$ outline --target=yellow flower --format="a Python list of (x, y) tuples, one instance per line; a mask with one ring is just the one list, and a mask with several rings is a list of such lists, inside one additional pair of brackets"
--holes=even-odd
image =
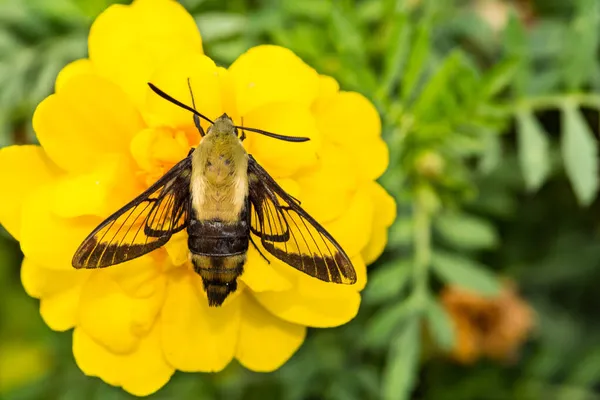
[[(73, 351), (81, 371), (137, 395), (148, 395), (164, 385), (176, 369), (184, 371), (219, 371), (234, 359), (253, 371), (271, 371), (282, 365), (302, 344), (307, 327), (332, 327), (346, 323), (356, 315), (366, 278), (366, 265), (377, 258), (386, 244), (388, 227), (395, 217), (395, 202), (375, 181), (388, 165), (388, 149), (380, 137), (380, 121), (375, 108), (358, 93), (340, 91), (335, 79), (319, 75), (288, 49), (263, 45), (247, 51), (227, 69), (218, 66), (202, 53), (201, 39), (191, 16), (178, 3), (168, 0), (138, 0), (130, 6), (113, 5), (94, 22), (89, 37), (89, 57), (66, 66), (56, 80), (56, 92), (38, 105), (33, 122), (41, 146), (13, 146), (0, 150), (0, 175), (6, 192), (0, 198), (0, 221), (21, 244), (25, 257), (22, 267), (22, 282), (29, 295), (40, 299), (40, 313), (53, 330), (65, 331), (73, 328)], [(191, 103), (186, 80), (190, 78), (198, 109), (212, 119), (225, 112), (238, 123), (287, 135), (310, 137), (307, 143), (287, 143), (249, 133), (245, 147), (342, 244), (357, 269), (358, 281), (355, 285), (338, 285), (319, 281), (273, 259), (268, 265), (252, 247), (237, 291), (219, 308), (209, 308), (199, 277), (188, 264), (185, 231), (175, 236), (165, 247), (127, 263), (102, 270), (73, 270), (70, 260), (81, 241), (101, 221), (141, 192), (184, 156), (200, 139), (190, 114), (161, 99), (147, 88), (148, 80), (178, 99)]]
[(534, 326), (534, 313), (530, 306), (517, 295), (514, 284), (507, 282), (498, 296), (493, 298), (486, 298), (479, 295), (454, 286), (444, 288), (441, 294), (442, 303), (453, 321), (457, 335), (457, 340), (452, 353), (453, 358), (464, 364), (470, 364), (484, 356), (501, 361), (508, 361), (514, 358), (520, 346), (527, 338)]

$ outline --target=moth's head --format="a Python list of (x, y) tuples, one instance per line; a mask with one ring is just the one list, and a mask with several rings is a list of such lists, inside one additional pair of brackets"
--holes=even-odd
[(226, 114), (224, 114), (217, 118), (214, 122), (212, 126), (210, 126), (207, 133), (209, 134), (213, 134), (221, 136), (222, 135), (226, 135), (230, 134), (236, 136), (237, 136), (237, 130), (231, 118)]

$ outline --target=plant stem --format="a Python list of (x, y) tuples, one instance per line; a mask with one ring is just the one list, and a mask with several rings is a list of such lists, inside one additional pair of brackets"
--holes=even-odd
[(518, 101), (513, 105), (507, 105), (501, 108), (513, 114), (524, 109), (539, 111), (544, 110), (561, 108), (566, 103), (573, 103), (585, 107), (600, 109), (600, 95), (585, 93), (573, 93), (569, 94), (563, 94), (533, 97)]
[(418, 191), (413, 204), (414, 220), (414, 231), (415, 235), (414, 246), (414, 283), (415, 294), (419, 296), (425, 296), (428, 291), (428, 282), (429, 268), (431, 261), (431, 212), (428, 206), (427, 196), (425, 192)]

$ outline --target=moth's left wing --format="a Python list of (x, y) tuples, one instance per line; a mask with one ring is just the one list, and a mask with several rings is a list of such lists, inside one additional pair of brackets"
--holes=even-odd
[(356, 283), (356, 273), (349, 258), (341, 247), (325, 229), (317, 222), (301, 207), (299, 202), (285, 192), (265, 170), (249, 155), (248, 173), (249, 187), (249, 198), (252, 206), (251, 225), (251, 232), (259, 237), (264, 248), (272, 255), (299, 270), (323, 281), (348, 284)]
[(164, 245), (173, 234), (184, 229), (187, 225), (190, 209), (191, 155), (177, 164), (155, 183), (136, 198), (102, 222), (83, 242), (77, 250), (73, 258), (72, 263), (75, 268), (101, 268), (120, 263), (139, 257)]

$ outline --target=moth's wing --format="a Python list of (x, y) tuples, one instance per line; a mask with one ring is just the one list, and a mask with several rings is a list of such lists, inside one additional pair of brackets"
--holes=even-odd
[(102, 222), (83, 242), (77, 250), (73, 258), (72, 263), (75, 268), (100, 268), (124, 262), (143, 255), (164, 245), (174, 233), (181, 231), (187, 226), (190, 209), (190, 184), (192, 164), (190, 155), (177, 164), (155, 183), (136, 198)]
[(356, 273), (349, 258), (341, 247), (324, 228), (302, 209), (298, 201), (286, 193), (264, 169), (255, 161), (253, 157), (249, 156), (248, 174), (249, 184), (249, 198), (252, 206), (251, 225), (251, 232), (261, 238), (261, 242), (264, 248), (275, 257), (303, 272), (324, 281), (331, 282), (349, 284), (356, 282)]

